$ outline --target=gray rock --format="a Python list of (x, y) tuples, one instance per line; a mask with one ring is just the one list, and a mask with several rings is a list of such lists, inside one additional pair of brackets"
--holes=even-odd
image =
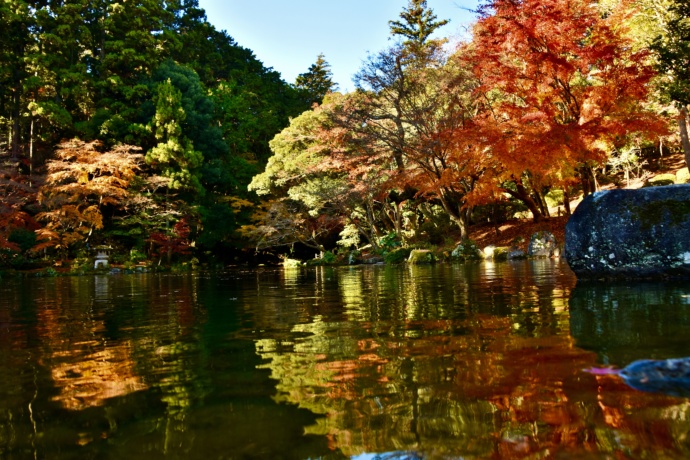
[(384, 263), (384, 261), (383, 257), (375, 256), (371, 257), (363, 260), (362, 263), (372, 265)]
[(578, 206), (566, 225), (565, 256), (571, 268), (579, 278), (690, 278), (690, 185), (673, 185), (630, 190), (615, 190), (599, 192), (589, 196)]
[(557, 245), (556, 240), (553, 234), (547, 231), (538, 231), (532, 235), (528, 247), (528, 255), (531, 257), (553, 257), (557, 251)]
[(527, 254), (523, 250), (516, 248), (511, 248), (511, 249), (507, 256), (508, 260), (518, 260), (527, 258)]

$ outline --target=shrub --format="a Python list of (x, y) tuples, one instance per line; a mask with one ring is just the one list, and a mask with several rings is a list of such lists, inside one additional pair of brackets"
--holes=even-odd
[(397, 264), (404, 263), (407, 259), (412, 249), (410, 248), (398, 248), (391, 251), (384, 255), (384, 260), (386, 264)]

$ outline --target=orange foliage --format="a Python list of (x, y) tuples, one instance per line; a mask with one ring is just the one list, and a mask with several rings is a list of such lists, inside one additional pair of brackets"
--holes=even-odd
[(474, 42), (458, 59), (471, 62), (476, 76), (481, 82), (478, 91), (485, 96), (489, 109), (479, 121), (493, 154), (502, 167), (499, 183), (508, 180), (519, 182), (526, 172), (534, 186), (565, 185), (574, 178), (577, 166), (589, 161), (602, 161), (611, 147), (630, 140), (631, 135), (650, 137), (666, 133), (666, 128), (658, 117), (645, 109), (642, 104), (648, 95), (650, 81), (655, 74), (647, 50), (635, 51), (623, 30), (622, 12), (603, 18), (595, 3), (576, 0), (491, 0), (483, 8), (481, 17), (474, 30)]
[(98, 141), (88, 143), (75, 139), (61, 143), (56, 151), (56, 158), (47, 164), (48, 174), (44, 185), (39, 191), (39, 200), (48, 210), (37, 215), (37, 219), (46, 222), (46, 227), (37, 231), (42, 242), (36, 246), (36, 250), (51, 247), (65, 249), (71, 245), (86, 238), (95, 230), (103, 228), (103, 207), (108, 206), (121, 207), (129, 195), (128, 187), (143, 160), (143, 155), (135, 153), (140, 148), (123, 145), (116, 146), (111, 151), (101, 152), (102, 144)]

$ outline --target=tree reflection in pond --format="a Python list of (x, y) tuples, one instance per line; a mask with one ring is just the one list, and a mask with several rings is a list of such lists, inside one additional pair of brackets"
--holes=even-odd
[(7, 458), (203, 458), (367, 459), (387, 452), (383, 458), (690, 458), (690, 403), (686, 399), (633, 390), (616, 375), (593, 375), (582, 370), (608, 364), (620, 367), (635, 359), (678, 357), (689, 351), (688, 288), (682, 285), (579, 285), (564, 264), (550, 260), (405, 267), (362, 267), (237, 270), (219, 274), (157, 275), (2, 280), (0, 293), (0, 456)]
[[(521, 264), (489, 264), (462, 266), (410, 267), (401, 273), (398, 269), (318, 269), (315, 276), (336, 285), (346, 315), (315, 314), (298, 322), (281, 338), (258, 339), (255, 346), (277, 383), (276, 401), (295, 404), (323, 416), (307, 432), (328, 436), (333, 446), (350, 456), (369, 452), (416, 451), (432, 458), (450, 456), (516, 458), (565, 452), (630, 452), (658, 445), (658, 449), (686, 449), (674, 441), (673, 430), (687, 430), (680, 418), (689, 415), (686, 403), (658, 396), (646, 397), (623, 386), (619, 380), (588, 375), (582, 370), (597, 363), (597, 354), (579, 347), (571, 336), (568, 303), (575, 280), (548, 260)], [(663, 429), (650, 435), (635, 420), (643, 410), (665, 420), (665, 414), (674, 414)], [(326, 302), (336, 302), (315, 292), (314, 297)]]

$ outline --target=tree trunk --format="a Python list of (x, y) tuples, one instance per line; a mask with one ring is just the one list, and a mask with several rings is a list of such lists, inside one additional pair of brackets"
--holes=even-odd
[(570, 195), (568, 191), (569, 186), (565, 186), (564, 189), (563, 205), (567, 216), (570, 216), (571, 214), (570, 199)]
[(547, 218), (550, 217), (550, 213), (544, 194), (538, 191), (534, 192), (535, 201), (539, 207), (540, 210), (543, 216)]
[(452, 198), (455, 194), (446, 192), (442, 192), (440, 198), (442, 206), (448, 214), (453, 222), (457, 224), (460, 230), (460, 240), (466, 240), (469, 236), (468, 228), (469, 226), (469, 208), (462, 208), (462, 203)]
[(12, 159), (15, 160), (18, 158), (20, 147), (20, 117), (21, 109), (20, 105), (21, 101), (20, 87), (18, 86), (15, 90), (13, 97), (12, 117), (12, 136), (11, 147)]
[(519, 181), (515, 181), (516, 187), (516, 191), (506, 188), (502, 189), (507, 193), (519, 200), (523, 202), (528, 208), (532, 214), (534, 222), (538, 222), (542, 221), (544, 216), (541, 211), (538, 205), (530, 195), (525, 188)]
[(687, 125), (688, 119), (688, 113), (687, 109), (684, 105), (680, 110), (678, 120), (681, 140), (685, 158), (686, 164), (690, 169), (690, 142)]

